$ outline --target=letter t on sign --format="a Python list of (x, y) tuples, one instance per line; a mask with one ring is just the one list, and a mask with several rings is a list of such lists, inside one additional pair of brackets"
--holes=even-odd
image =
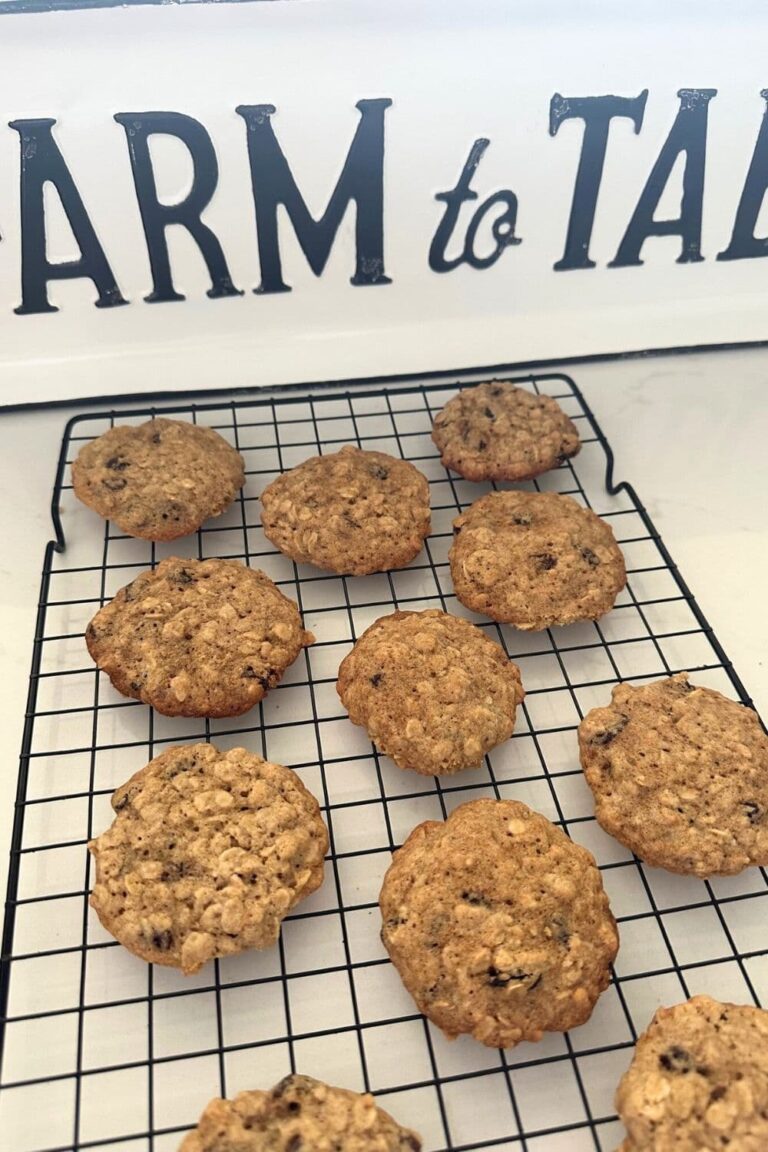
[(261, 268), (261, 282), (256, 293), (278, 293), (292, 290), (282, 279), (277, 220), (277, 206), (283, 205), (289, 216), (302, 249), (315, 275), (322, 274), (337, 232), (350, 201), (354, 199), (356, 207), (356, 271), (350, 282), (355, 285), (389, 284), (391, 280), (385, 275), (383, 249), (383, 190), (384, 112), (393, 102), (387, 98), (357, 101), (361, 117), (340, 175), (325, 211), (318, 221), (311, 216), (272, 128), (271, 117), (277, 109), (272, 105), (238, 106), (235, 111), (245, 120), (248, 130), (248, 146)]
[(575, 182), (564, 256), (552, 266), (557, 271), (595, 267), (595, 262), (588, 257), (599, 189), (602, 177), (611, 119), (618, 117), (630, 118), (637, 135), (641, 129), (648, 92), (646, 88), (635, 98), (626, 98), (609, 95), (598, 97), (570, 98), (554, 93), (550, 105), (550, 135), (554, 137), (564, 120), (581, 117), (585, 124), (581, 153)]

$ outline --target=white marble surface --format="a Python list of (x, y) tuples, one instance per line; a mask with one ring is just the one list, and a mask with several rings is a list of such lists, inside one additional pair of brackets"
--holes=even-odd
[[(632, 481), (679, 567), (762, 714), (768, 714), (768, 669), (765, 658), (768, 618), (764, 601), (768, 550), (768, 350), (745, 350), (576, 366), (570, 369), (613, 447), (617, 460), (616, 477)], [(0, 541), (0, 677), (3, 688), (3, 722), (0, 731), (0, 891), (5, 891), (9, 842), (39, 583), (45, 544), (52, 534), (49, 507), (62, 430), (73, 410), (58, 409), (0, 414)]]

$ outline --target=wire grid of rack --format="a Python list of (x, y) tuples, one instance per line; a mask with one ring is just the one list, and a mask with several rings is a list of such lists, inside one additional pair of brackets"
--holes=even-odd
[[(249, 402), (163, 406), (163, 411), (215, 427), (246, 459), (247, 485), (228, 513), (185, 540), (159, 546), (122, 536), (74, 500), (68, 466), (81, 444), (116, 422), (115, 412), (78, 416), (66, 428), (53, 501), (55, 538), (46, 552), (21, 762), (3, 943), (4, 1035), (0, 1127), (15, 1152), (102, 1148), (122, 1152), (174, 1150), (210, 1097), (273, 1084), (292, 1069), (377, 1096), (381, 1105), (422, 1134), (427, 1152), (488, 1148), (579, 1152), (615, 1148), (623, 1135), (612, 1105), (615, 1086), (655, 1008), (706, 991), (723, 999), (759, 1003), (768, 990), (768, 886), (764, 869), (706, 882), (644, 867), (598, 827), (578, 762), (575, 726), (588, 708), (608, 702), (612, 685), (689, 669), (695, 680), (748, 703), (746, 693), (630, 485), (613, 483), (613, 454), (574, 382), (560, 374), (515, 380), (556, 397), (581, 430), (581, 455), (524, 487), (570, 493), (609, 521), (625, 553), (629, 585), (603, 620), (527, 635), (467, 613), (453, 594), (447, 562), (452, 518), (490, 486), (465, 482), (443, 469), (429, 435), (433, 415), (472, 375), (399, 388), (271, 394)], [(464, 1037), (450, 1044), (420, 1016), (381, 947), (377, 897), (392, 851), (416, 824), (480, 795), (521, 799), (559, 824), (596, 855), (622, 936), (613, 979), (586, 1025), (502, 1053)], [(214, 962), (193, 977), (146, 965), (115, 944), (87, 907), (92, 872), (85, 841), (109, 825), (111, 791), (150, 758), (174, 743), (204, 739), (249, 749), (294, 768), (320, 800), (331, 838), (324, 885), (286, 920), (278, 947)], [(140, 571), (169, 554), (234, 557), (265, 570), (298, 604), (317, 640), (254, 711), (233, 721), (170, 720), (118, 695), (87, 658), (82, 632), (95, 610)], [(527, 693), (513, 738), (487, 756), (484, 767), (440, 780), (398, 770), (347, 719), (334, 691), (337, 668), (356, 636), (392, 608), (440, 607), (476, 621), (519, 663)], [(434, 528), (424, 550), (407, 569), (368, 577), (337, 577), (291, 561), (273, 550), (260, 529), (258, 493), (279, 471), (348, 442), (404, 456), (424, 472), (430, 481)], [(119, 422), (141, 422), (159, 408), (117, 415)]]

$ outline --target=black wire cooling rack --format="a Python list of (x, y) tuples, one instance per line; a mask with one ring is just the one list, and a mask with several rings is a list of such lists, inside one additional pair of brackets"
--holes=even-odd
[[(517, 383), (555, 396), (581, 429), (582, 454), (535, 482), (535, 488), (570, 493), (609, 521), (624, 551), (630, 580), (612, 612), (598, 621), (527, 635), (468, 614), (454, 597), (447, 564), (452, 518), (489, 486), (466, 483), (443, 470), (428, 434), (434, 414), (471, 375), (392, 389), (274, 393), (249, 402), (169, 405), (161, 410), (216, 427), (246, 458), (247, 484), (235, 506), (194, 536), (165, 547), (121, 536), (73, 499), (68, 463), (81, 444), (116, 422), (140, 422), (161, 409), (78, 416), (66, 427), (51, 508), (56, 536), (46, 548), (21, 758), (2, 949), (3, 1060), (0, 1123), (4, 1147), (21, 1152), (100, 1148), (121, 1152), (174, 1150), (210, 1097), (270, 1085), (294, 1069), (356, 1090), (371, 1090), (399, 1120), (423, 1133), (425, 1150), (521, 1149), (527, 1152), (615, 1148), (623, 1135), (612, 1105), (615, 1086), (655, 1008), (699, 992), (755, 1004), (768, 985), (768, 886), (763, 869), (706, 882), (645, 867), (597, 827), (578, 761), (575, 727), (587, 709), (608, 701), (612, 685), (689, 669), (697, 680), (748, 703), (747, 694), (631, 486), (614, 483), (611, 450), (574, 382), (562, 375), (528, 376)], [(622, 940), (612, 981), (587, 1025), (503, 1052), (485, 1048), (465, 1036), (450, 1044), (416, 1012), (379, 942), (378, 891), (392, 851), (416, 824), (477, 795), (519, 798), (550, 817), (597, 856)], [(320, 800), (331, 837), (325, 884), (286, 921), (278, 947), (215, 962), (193, 977), (145, 965), (114, 943), (87, 907), (91, 870), (85, 842), (110, 823), (109, 797), (116, 786), (169, 744), (203, 739), (246, 747), (295, 769)], [(138, 571), (170, 554), (236, 557), (265, 570), (298, 604), (317, 640), (255, 711), (235, 721), (171, 720), (117, 694), (87, 658), (82, 632), (94, 612)], [(337, 667), (357, 634), (393, 608), (441, 607), (481, 623), (520, 666), (527, 694), (513, 738), (488, 756), (484, 767), (442, 781), (403, 772), (375, 752), (361, 729), (351, 726), (334, 693)], [(413, 460), (430, 480), (434, 529), (422, 554), (407, 569), (363, 578), (343, 578), (293, 563), (270, 547), (259, 526), (257, 494), (278, 471), (349, 441)]]

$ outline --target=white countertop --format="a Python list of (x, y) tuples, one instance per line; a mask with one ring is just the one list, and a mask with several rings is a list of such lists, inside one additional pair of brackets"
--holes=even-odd
[[(566, 368), (583, 392), (616, 455), (616, 478), (631, 481), (761, 714), (768, 715), (768, 670), (765, 659), (767, 615), (764, 602), (768, 543), (768, 350), (748, 349), (741, 351), (638, 359)], [(63, 428), (72, 412), (98, 409), (92, 404), (79, 409), (34, 410), (0, 415), (0, 541), (0, 676), (3, 686), (3, 722), (0, 739), (0, 891), (5, 891), (9, 842), (39, 586), (45, 544), (52, 534), (49, 506)]]

